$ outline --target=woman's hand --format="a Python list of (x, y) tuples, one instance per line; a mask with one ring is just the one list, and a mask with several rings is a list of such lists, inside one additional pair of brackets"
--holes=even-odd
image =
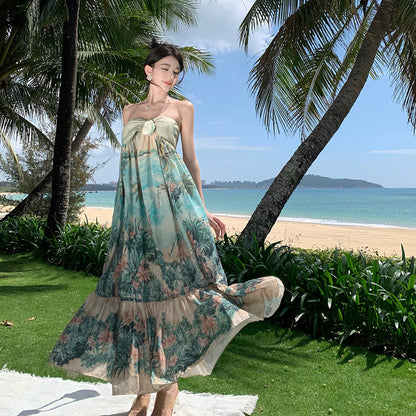
[(226, 227), (224, 223), (217, 217), (213, 216), (212, 214), (207, 211), (206, 210), (207, 219), (208, 217), (209, 224), (213, 229), (217, 238), (223, 238), (223, 237), (226, 232)]

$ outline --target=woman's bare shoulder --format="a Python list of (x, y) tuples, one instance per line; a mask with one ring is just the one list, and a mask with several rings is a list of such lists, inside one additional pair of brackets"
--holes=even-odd
[(194, 111), (194, 107), (192, 103), (190, 101), (186, 100), (175, 100), (175, 105), (179, 114), (181, 118), (193, 115)]
[(188, 110), (188, 111), (193, 109), (194, 108), (193, 103), (188, 100), (176, 100), (178, 104), (177, 105), (181, 107), (183, 109)]

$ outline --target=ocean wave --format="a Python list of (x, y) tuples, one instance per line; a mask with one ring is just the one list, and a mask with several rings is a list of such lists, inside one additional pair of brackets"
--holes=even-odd
[(223, 213), (211, 213), (214, 214), (212, 215), (225, 217), (240, 218), (248, 219), (252, 216), (250, 215), (245, 214), (241, 214)]
[(324, 225), (329, 225), (351, 227), (357, 227), (380, 228), (385, 228), (416, 229), (416, 227), (410, 227), (406, 226), (385, 224), (373, 223), (366, 223), (352, 222), (333, 220), (326, 219), (306, 218), (283, 217), (279, 217), (277, 221), (288, 221), (295, 222), (312, 223)]
[[(294, 217), (279, 217), (276, 221), (280, 221), (308, 223), (324, 225), (329, 225), (349, 227), (381, 228), (404, 229), (409, 229), (414, 230), (416, 227), (375, 223), (369, 223), (351, 222), (343, 221), (328, 219), (308, 218)], [(237, 218), (248, 219), (252, 216), (248, 215), (238, 214), (222, 213), (213, 213), (213, 215), (225, 217)]]

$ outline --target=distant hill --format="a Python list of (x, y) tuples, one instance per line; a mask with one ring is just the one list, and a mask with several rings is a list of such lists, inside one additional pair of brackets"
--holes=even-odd
[[(342, 179), (335, 179), (318, 175), (307, 174), (303, 178), (297, 188), (382, 188), (381, 185), (365, 181), (366, 180)], [(207, 188), (268, 188), (274, 180), (274, 178), (269, 179), (258, 182), (243, 181), (216, 181), (211, 184), (202, 187)]]
[(207, 184), (202, 185), (202, 187), (206, 189), (219, 188), (234, 188), (247, 189), (258, 188), (257, 184), (256, 182), (248, 181), (214, 181), (213, 183)]
[(307, 175), (300, 181), (299, 187), (304, 188), (383, 188), (381, 185), (365, 181), (366, 180), (342, 179), (335, 179), (321, 176), (317, 175)]
[(115, 190), (117, 187), (117, 182), (110, 182), (112, 183), (100, 184), (86, 184), (85, 187), (81, 188), (84, 191), (90, 192), (97, 191), (104, 191)]
[[(380, 185), (362, 180), (344, 179), (335, 179), (318, 175), (306, 174), (297, 188), (382, 188), (382, 186)], [(225, 189), (238, 189), (268, 188), (274, 180), (274, 178), (269, 179), (258, 182), (250, 181), (215, 181), (212, 183), (203, 185), (203, 189), (212, 189), (216, 188)], [(105, 184), (87, 184), (83, 189), (84, 191), (91, 192), (109, 190), (115, 190), (117, 187), (117, 181)]]
[[(297, 188), (383, 188), (381, 185), (365, 181), (366, 180), (344, 179), (335, 179), (318, 175), (308, 174), (303, 177), (303, 178)], [(273, 178), (258, 183), (258, 187), (268, 188), (275, 178)]]

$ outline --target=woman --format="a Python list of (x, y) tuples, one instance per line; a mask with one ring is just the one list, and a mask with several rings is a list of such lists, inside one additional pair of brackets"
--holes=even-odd
[[(151, 392), (157, 392), (153, 416), (171, 416), (178, 391), (177, 378), (210, 374), (220, 355), (230, 341), (246, 324), (272, 315), (278, 307), (283, 294), (283, 286), (279, 279), (270, 276), (235, 285), (228, 286), (215, 246), (215, 242), (209, 226), (213, 228), (217, 239), (225, 234), (225, 224), (207, 211), (203, 199), (199, 167), (195, 154), (193, 131), (194, 108), (190, 102), (174, 100), (169, 96), (184, 68), (182, 56), (176, 46), (153, 41), (144, 69), (149, 85), (149, 91), (145, 101), (126, 106), (123, 111), (124, 124), (119, 178), (107, 259), (95, 292), (89, 296), (62, 334), (51, 354), (51, 363), (75, 372), (111, 381), (114, 394), (138, 394), (128, 416), (146, 416)], [(182, 142), (183, 160), (175, 150), (179, 135)]]

